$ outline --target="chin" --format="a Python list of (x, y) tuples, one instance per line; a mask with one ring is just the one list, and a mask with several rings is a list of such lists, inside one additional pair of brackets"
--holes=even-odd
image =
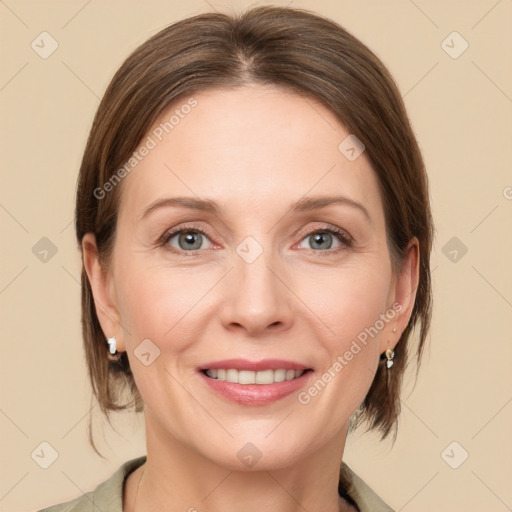
[[(319, 436), (314, 434), (301, 436), (295, 429), (292, 439), (289, 435), (266, 434), (259, 430), (255, 430), (254, 436), (249, 432), (243, 436), (231, 438), (223, 444), (216, 442), (207, 447), (198, 447), (198, 452), (215, 464), (231, 471), (243, 472), (256, 471), (269, 471), (281, 469), (294, 465), (302, 458), (306, 456), (313, 447), (310, 441)], [(271, 430), (265, 429), (266, 432)]]

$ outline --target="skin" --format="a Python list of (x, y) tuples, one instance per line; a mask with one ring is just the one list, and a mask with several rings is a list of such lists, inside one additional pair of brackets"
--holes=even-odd
[[(116, 336), (118, 351), (127, 351), (136, 382), (144, 401), (148, 461), (126, 479), (123, 511), (133, 512), (137, 485), (144, 470), (137, 496), (136, 510), (168, 510), (236, 511), (243, 502), (245, 511), (353, 510), (337, 495), (338, 471), (342, 460), (349, 420), (368, 392), (378, 365), (379, 355), (396, 344), (411, 315), (418, 279), (418, 246), (413, 240), (399, 275), (393, 275), (386, 239), (385, 218), (377, 180), (365, 153), (351, 163), (337, 148), (349, 134), (332, 112), (316, 101), (274, 87), (257, 85), (226, 90), (214, 89), (193, 95), (199, 104), (151, 151), (123, 181), (116, 239), (110, 267), (102, 272), (92, 233), (83, 238), (84, 264), (92, 286), (97, 311), (105, 336)], [(373, 324), (397, 301), (403, 308), (306, 406), (297, 401), (297, 392), (264, 407), (231, 403), (210, 390), (196, 372), (197, 367), (209, 361), (238, 357), (253, 360), (276, 358), (298, 361), (313, 369), (310, 382), (317, 380), (350, 346), (359, 333)], [(156, 200), (179, 196), (206, 198), (218, 202), (220, 214), (177, 207), (158, 208), (141, 221), (142, 212)], [(305, 196), (331, 196), (336, 193), (364, 205), (370, 220), (357, 208), (338, 203), (309, 212), (292, 212), (289, 205)], [(179, 234), (161, 246), (157, 241), (172, 228), (186, 227), (190, 222), (208, 232), (206, 237), (196, 233), (200, 247), (192, 258), (185, 242), (179, 243)], [(235, 250), (248, 235), (255, 238), (264, 251), (253, 263), (247, 263)], [(146, 367), (132, 353), (148, 337), (161, 351), (160, 355)], [(350, 246), (333, 236), (317, 246), (311, 233), (333, 226), (344, 230), (353, 240)], [(252, 468), (244, 467), (236, 453), (249, 441), (263, 454)], [(169, 118), (176, 104), (154, 124)]]

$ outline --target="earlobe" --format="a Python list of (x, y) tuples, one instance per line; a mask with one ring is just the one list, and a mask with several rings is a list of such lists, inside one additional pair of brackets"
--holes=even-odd
[(112, 280), (112, 276), (102, 266), (99, 257), (95, 237), (93, 233), (86, 233), (82, 240), (82, 249), (83, 265), (88, 277), (93, 296), (96, 312), (104, 334), (106, 344), (108, 338), (115, 337), (117, 342), (117, 351), (124, 351), (124, 342), (123, 331), (120, 321), (120, 316), (117, 305)]

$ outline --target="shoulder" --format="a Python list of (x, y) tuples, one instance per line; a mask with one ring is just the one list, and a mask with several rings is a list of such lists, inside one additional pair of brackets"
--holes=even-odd
[(343, 462), (340, 471), (340, 482), (342, 477), (348, 482), (348, 487), (347, 492), (356, 504), (360, 512), (394, 512), (392, 508), (387, 505), (350, 467)]
[(39, 510), (38, 512), (96, 512), (100, 510), (103, 512), (122, 512), (122, 506), (123, 486), (126, 476), (143, 464), (147, 460), (145, 455), (126, 462), (115, 471), (108, 479), (101, 483), (93, 490), (85, 493), (73, 500), (53, 505), (49, 507)]

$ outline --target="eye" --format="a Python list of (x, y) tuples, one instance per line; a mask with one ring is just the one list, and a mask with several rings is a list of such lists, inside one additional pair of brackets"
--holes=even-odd
[[(186, 227), (166, 234), (162, 242), (163, 245), (170, 246), (171, 250), (175, 250), (176, 252), (183, 251), (187, 252), (210, 248), (212, 244), (207, 235), (202, 229), (194, 227)], [(210, 242), (210, 247), (206, 246), (205, 241)]]
[[(191, 256), (198, 251), (212, 248), (214, 244), (211, 241), (207, 233), (201, 228), (194, 226), (187, 226), (165, 234), (162, 238), (161, 245), (173, 252), (178, 253), (188, 252)], [(324, 252), (328, 254), (340, 251), (352, 245), (352, 238), (344, 231), (338, 228), (324, 227), (323, 228), (312, 231), (304, 236), (299, 244), (300, 248), (312, 250), (316, 252)], [(303, 247), (303, 242), (308, 242), (309, 247)]]
[(304, 248), (319, 251), (324, 251), (335, 252), (351, 245), (351, 239), (344, 231), (334, 228), (322, 228), (311, 232), (302, 239), (301, 244), (305, 241), (309, 242), (309, 247), (301, 247)]

